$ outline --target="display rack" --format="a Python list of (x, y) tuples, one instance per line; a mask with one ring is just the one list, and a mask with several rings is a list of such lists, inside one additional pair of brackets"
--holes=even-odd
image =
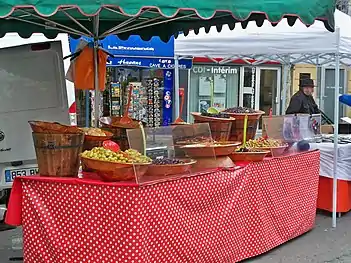
[(110, 104), (111, 110), (111, 115), (114, 116), (119, 116), (123, 113), (121, 112), (122, 106), (122, 101), (123, 93), (120, 82), (112, 82), (111, 85), (111, 106)]
[(161, 119), (162, 113), (161, 106), (162, 108), (162, 100), (163, 96), (159, 93), (163, 93), (163, 81), (159, 78), (149, 78), (147, 79), (146, 79), (147, 101), (148, 101), (147, 106), (147, 126), (150, 127), (160, 127), (162, 123)]

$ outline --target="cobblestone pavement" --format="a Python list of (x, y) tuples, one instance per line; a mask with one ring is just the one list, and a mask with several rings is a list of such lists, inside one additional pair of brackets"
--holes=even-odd
[[(241, 262), (244, 263), (351, 263), (351, 212), (338, 220), (338, 225), (336, 229), (331, 228), (331, 217), (322, 215), (317, 215), (316, 226), (312, 231), (277, 248), (259, 257)], [(17, 262), (21, 263), (23, 261), (10, 261), (9, 257), (18, 257), (22, 256), (22, 250), (12, 250), (12, 239), (18, 238), (21, 234), (21, 229), (19, 228), (13, 230), (0, 232), (0, 263), (4, 263)], [(168, 263), (166, 262), (157, 262), (160, 263)], [(215, 263), (223, 263), (221, 262), (212, 262)]]

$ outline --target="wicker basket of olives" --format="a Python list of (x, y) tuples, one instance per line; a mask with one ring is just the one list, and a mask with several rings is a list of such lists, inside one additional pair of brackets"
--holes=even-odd
[(180, 174), (184, 174), (188, 172), (190, 172), (192, 165), (196, 163), (196, 161), (191, 159), (178, 159), (164, 158), (160, 158), (162, 159), (157, 159), (153, 160), (152, 164), (148, 167), (147, 175), (152, 176), (166, 176)]
[(81, 155), (81, 160), (83, 165), (89, 169), (93, 170), (99, 175), (102, 180), (107, 181), (126, 181), (135, 179), (136, 176), (142, 176), (147, 172), (148, 167), (151, 163), (151, 159), (135, 150), (131, 149), (124, 151), (115, 152), (105, 148), (101, 147), (96, 147), (91, 150), (83, 152)]

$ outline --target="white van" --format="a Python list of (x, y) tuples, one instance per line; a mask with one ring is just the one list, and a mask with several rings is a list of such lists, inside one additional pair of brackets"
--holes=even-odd
[(65, 74), (69, 67), (69, 59), (63, 62), (63, 57), (70, 54), (68, 34), (59, 34), (56, 38), (51, 40), (40, 34), (33, 34), (29, 39), (23, 39), (16, 33), (9, 33), (0, 39), (0, 190), (2, 194), (4, 189), (11, 188), (15, 176), (25, 176), (37, 173), (37, 166), (31, 131), (28, 121), (33, 120), (55, 121), (68, 124), (73, 124), (70, 120), (69, 108), (75, 104), (74, 84), (65, 80)]

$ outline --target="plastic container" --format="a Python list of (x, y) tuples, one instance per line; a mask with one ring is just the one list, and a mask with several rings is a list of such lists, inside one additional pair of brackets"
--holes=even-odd
[(80, 163), (79, 155), (82, 151), (84, 139), (84, 134), (53, 134), (37, 133), (33, 133), (33, 138), (37, 159), (38, 164), (39, 172), (41, 176), (57, 177), (77, 177), (79, 169)]

